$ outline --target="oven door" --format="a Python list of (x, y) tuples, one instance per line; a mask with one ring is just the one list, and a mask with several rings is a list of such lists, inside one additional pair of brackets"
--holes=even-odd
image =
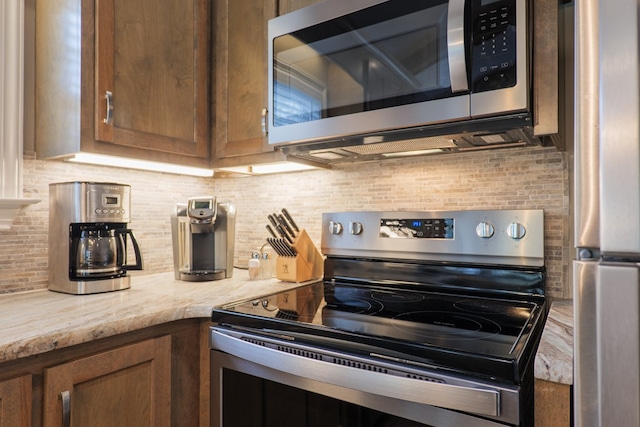
[[(455, 377), (399, 364), (395, 361), (374, 360), (325, 350), (214, 326), (211, 330), (210, 341), (212, 352), (211, 362), (212, 390), (212, 426), (223, 426), (233, 414), (224, 414), (230, 403), (230, 397), (225, 398), (225, 376), (231, 375), (230, 371), (243, 373), (255, 378), (282, 384), (307, 392), (328, 397), (426, 425), (438, 427), (463, 425), (482, 427), (512, 425), (520, 425), (519, 388), (487, 384), (469, 379)], [(256, 406), (263, 404), (263, 399), (257, 398)], [(246, 406), (243, 411), (249, 413), (254, 410)], [(256, 422), (256, 426), (269, 425)]]

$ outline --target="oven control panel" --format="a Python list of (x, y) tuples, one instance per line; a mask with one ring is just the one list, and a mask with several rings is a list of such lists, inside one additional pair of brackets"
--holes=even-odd
[(323, 213), (322, 242), (321, 247), (323, 255), (356, 257), (492, 263), (511, 265), (527, 265), (538, 266), (544, 264), (544, 223), (542, 210), (469, 210), (465, 211), (447, 211), (405, 212), (401, 211), (381, 212), (374, 211)]
[(450, 239), (454, 238), (454, 218), (420, 218), (408, 219), (384, 218), (380, 220), (379, 234), (381, 238), (429, 238)]

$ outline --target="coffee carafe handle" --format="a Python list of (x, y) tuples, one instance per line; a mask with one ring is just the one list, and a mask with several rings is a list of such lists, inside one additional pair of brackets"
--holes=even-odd
[(134, 235), (132, 230), (126, 229), (121, 232), (128, 234), (130, 236), (134, 251), (135, 252), (136, 264), (132, 265), (125, 265), (122, 267), (126, 270), (143, 270), (143, 260), (141, 252), (137, 240)]

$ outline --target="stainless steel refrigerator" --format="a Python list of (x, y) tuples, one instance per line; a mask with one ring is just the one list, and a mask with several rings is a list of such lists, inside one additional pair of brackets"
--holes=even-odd
[(575, 211), (574, 312), (575, 318), (574, 413), (576, 426), (640, 426), (640, 126), (640, 67), (638, 23), (640, 5), (637, 0), (579, 0), (575, 2), (576, 12), (576, 89), (575, 166)]

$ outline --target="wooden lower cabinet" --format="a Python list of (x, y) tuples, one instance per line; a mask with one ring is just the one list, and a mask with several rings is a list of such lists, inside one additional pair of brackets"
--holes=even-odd
[(151, 339), (69, 362), (44, 370), (44, 426), (49, 427), (74, 425), (99, 427), (104, 426), (170, 426), (171, 390), (171, 336)]
[(0, 382), (0, 426), (25, 427), (31, 426), (32, 380), (30, 375), (26, 374), (12, 379), (8, 379)]
[[(22, 427), (43, 426), (99, 427), (104, 426), (132, 427), (147, 426), (209, 426), (210, 393), (209, 388), (209, 349), (206, 332), (210, 323), (209, 319), (186, 319), (113, 336), (0, 364), (0, 426)], [(65, 403), (69, 409), (66, 425), (63, 413)]]
[(556, 383), (548, 381), (535, 379), (535, 427), (570, 427), (572, 424), (572, 405), (571, 386), (569, 385)]

